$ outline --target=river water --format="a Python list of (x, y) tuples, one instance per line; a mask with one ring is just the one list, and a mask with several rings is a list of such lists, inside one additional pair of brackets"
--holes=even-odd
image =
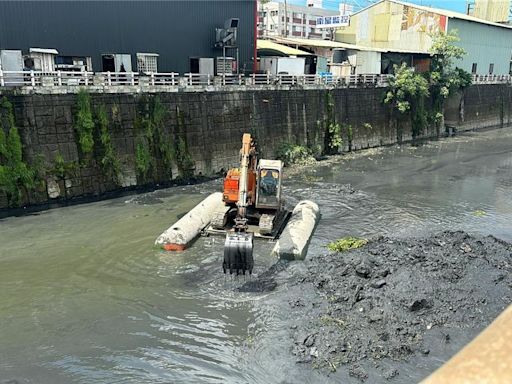
[[(220, 190), (219, 180), (198, 185), (172, 188), (151, 193), (50, 210), (34, 215), (0, 220), (0, 383), (293, 383), (297, 382), (328, 383), (334, 380), (324, 373), (296, 363), (290, 352), (289, 325), (285, 307), (276, 297), (287, 288), (285, 279), (273, 293), (241, 293), (236, 290), (245, 280), (223, 275), (221, 269), (223, 238), (198, 238), (193, 247), (180, 254), (166, 253), (152, 247), (160, 233), (213, 190)], [(285, 182), (285, 193), (290, 205), (305, 197), (317, 201), (322, 211), (322, 217), (310, 245), (309, 258), (320, 255), (328, 241), (347, 235), (373, 236), (383, 234), (398, 236), (421, 235), (448, 229), (490, 234), (512, 242), (512, 129), (471, 133), (418, 146), (397, 146), (364, 151), (331, 159), (304, 169), (291, 171)], [(257, 275), (275, 262), (269, 254), (273, 244), (258, 240), (255, 251)], [(298, 261), (290, 269), (301, 267)]]

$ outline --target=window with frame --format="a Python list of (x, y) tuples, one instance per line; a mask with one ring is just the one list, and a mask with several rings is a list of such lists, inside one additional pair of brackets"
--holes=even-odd
[(471, 74), (472, 72), (472, 74), (476, 74), (477, 72), (477, 63), (473, 63), (472, 66)]
[(153, 55), (137, 55), (137, 68), (139, 72), (146, 73), (157, 73), (157, 57), (159, 56)]
[(494, 63), (490, 63), (489, 66), (489, 74), (493, 74), (494, 68)]

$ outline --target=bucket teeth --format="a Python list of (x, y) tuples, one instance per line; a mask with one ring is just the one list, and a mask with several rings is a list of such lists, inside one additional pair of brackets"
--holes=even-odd
[(246, 270), (251, 274), (254, 266), (253, 253), (253, 234), (244, 232), (227, 233), (224, 249), (224, 253), (223, 270), (225, 274), (229, 271), (230, 274), (236, 273), (237, 275), (241, 274), (245, 275)]

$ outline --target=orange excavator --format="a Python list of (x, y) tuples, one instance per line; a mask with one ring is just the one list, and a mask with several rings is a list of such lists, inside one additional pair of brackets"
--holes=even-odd
[(253, 241), (255, 236), (265, 238), (276, 239), (289, 218), (290, 212), (284, 209), (284, 205), (281, 195), (281, 184), (283, 164), (280, 160), (274, 160), (258, 159), (256, 144), (250, 134), (245, 133), (242, 139), (242, 147), (240, 151), (240, 167), (231, 169), (227, 172), (223, 185), (223, 209), (216, 212), (206, 232), (211, 233), (221, 233), (226, 232), (223, 267), (224, 272), (243, 274), (247, 271), (251, 274), (254, 266), (253, 251)]

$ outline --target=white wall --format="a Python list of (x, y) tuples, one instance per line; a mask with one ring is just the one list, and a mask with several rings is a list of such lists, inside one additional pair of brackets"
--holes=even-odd
[(381, 68), (381, 52), (361, 51), (356, 52), (356, 74), (380, 74)]

